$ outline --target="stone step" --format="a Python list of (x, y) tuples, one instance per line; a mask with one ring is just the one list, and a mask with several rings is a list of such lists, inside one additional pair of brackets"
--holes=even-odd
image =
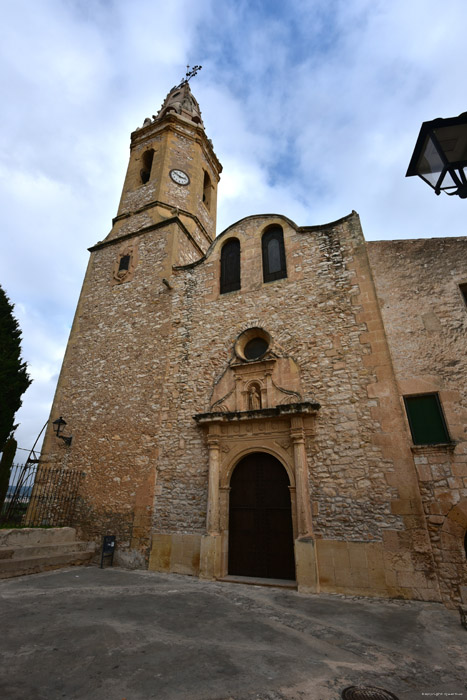
[(76, 536), (76, 529), (69, 527), (62, 527), (58, 528), (28, 528), (6, 529), (0, 529), (0, 547), (19, 547), (40, 544), (54, 544), (75, 542)]
[(7, 578), (29, 574), (38, 573), (49, 570), (71, 566), (82, 565), (89, 564), (94, 555), (94, 550), (86, 551), (74, 551), (66, 553), (51, 554), (20, 559), (4, 559), (0, 560), (0, 578)]
[(65, 554), (80, 551), (95, 551), (95, 547), (94, 543), (82, 542), (66, 542), (62, 543), (39, 544), (22, 546), (0, 546), (0, 562), (6, 560), (16, 560), (29, 559), (33, 557), (57, 554)]
[(290, 589), (297, 589), (297, 584), (295, 580), (251, 577), (236, 575), (227, 575), (216, 580), (223, 582), (269, 587), (274, 587)]

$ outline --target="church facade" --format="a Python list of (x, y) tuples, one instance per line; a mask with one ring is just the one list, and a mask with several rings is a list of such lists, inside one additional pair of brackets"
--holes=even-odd
[[(324, 592), (458, 602), (467, 583), (467, 417), (465, 340), (467, 327), (467, 238), (365, 242), (356, 212), (329, 224), (302, 227), (280, 214), (253, 215), (238, 221), (216, 237), (216, 198), (221, 166), (204, 131), (200, 110), (187, 81), (170, 91), (159, 113), (132, 134), (130, 158), (118, 212), (109, 235), (93, 247), (56, 392), (43, 449), (43, 461), (83, 472), (74, 524), (83, 536), (100, 542), (103, 535), (117, 535), (117, 560), (123, 565), (218, 579), (228, 576), (294, 580), (301, 592)], [(50, 423), (62, 415), (73, 437), (71, 446), (55, 437)]]

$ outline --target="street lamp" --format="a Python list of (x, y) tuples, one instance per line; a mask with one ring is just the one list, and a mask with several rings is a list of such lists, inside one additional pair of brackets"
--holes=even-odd
[(419, 134), (406, 176), (418, 175), (434, 189), (438, 196), (442, 190), (449, 195), (457, 195), (462, 198), (467, 198), (467, 179), (464, 170), (467, 166), (467, 111), (457, 117), (444, 119), (440, 118), (423, 123)]
[(56, 437), (62, 439), (67, 446), (71, 445), (72, 440), (72, 436), (64, 436), (60, 434), (62, 429), (68, 424), (66, 422), (61, 416), (51, 424), (53, 425), (53, 429), (56, 435)]

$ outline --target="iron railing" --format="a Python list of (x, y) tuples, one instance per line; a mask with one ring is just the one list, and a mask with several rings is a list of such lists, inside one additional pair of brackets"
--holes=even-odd
[(51, 526), (55, 527), (68, 526), (72, 524), (80, 483), (83, 476), (81, 471), (52, 466), (46, 463), (28, 462), (24, 465), (13, 465), (7, 495), (0, 513), (0, 524), (4, 526), (18, 527)]

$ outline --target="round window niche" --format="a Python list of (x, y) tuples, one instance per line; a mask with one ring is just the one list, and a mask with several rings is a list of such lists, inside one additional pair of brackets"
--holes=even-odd
[(248, 361), (253, 361), (261, 359), (268, 350), (271, 344), (271, 337), (267, 332), (260, 328), (251, 328), (241, 334), (235, 344), (235, 353), (240, 359)]

